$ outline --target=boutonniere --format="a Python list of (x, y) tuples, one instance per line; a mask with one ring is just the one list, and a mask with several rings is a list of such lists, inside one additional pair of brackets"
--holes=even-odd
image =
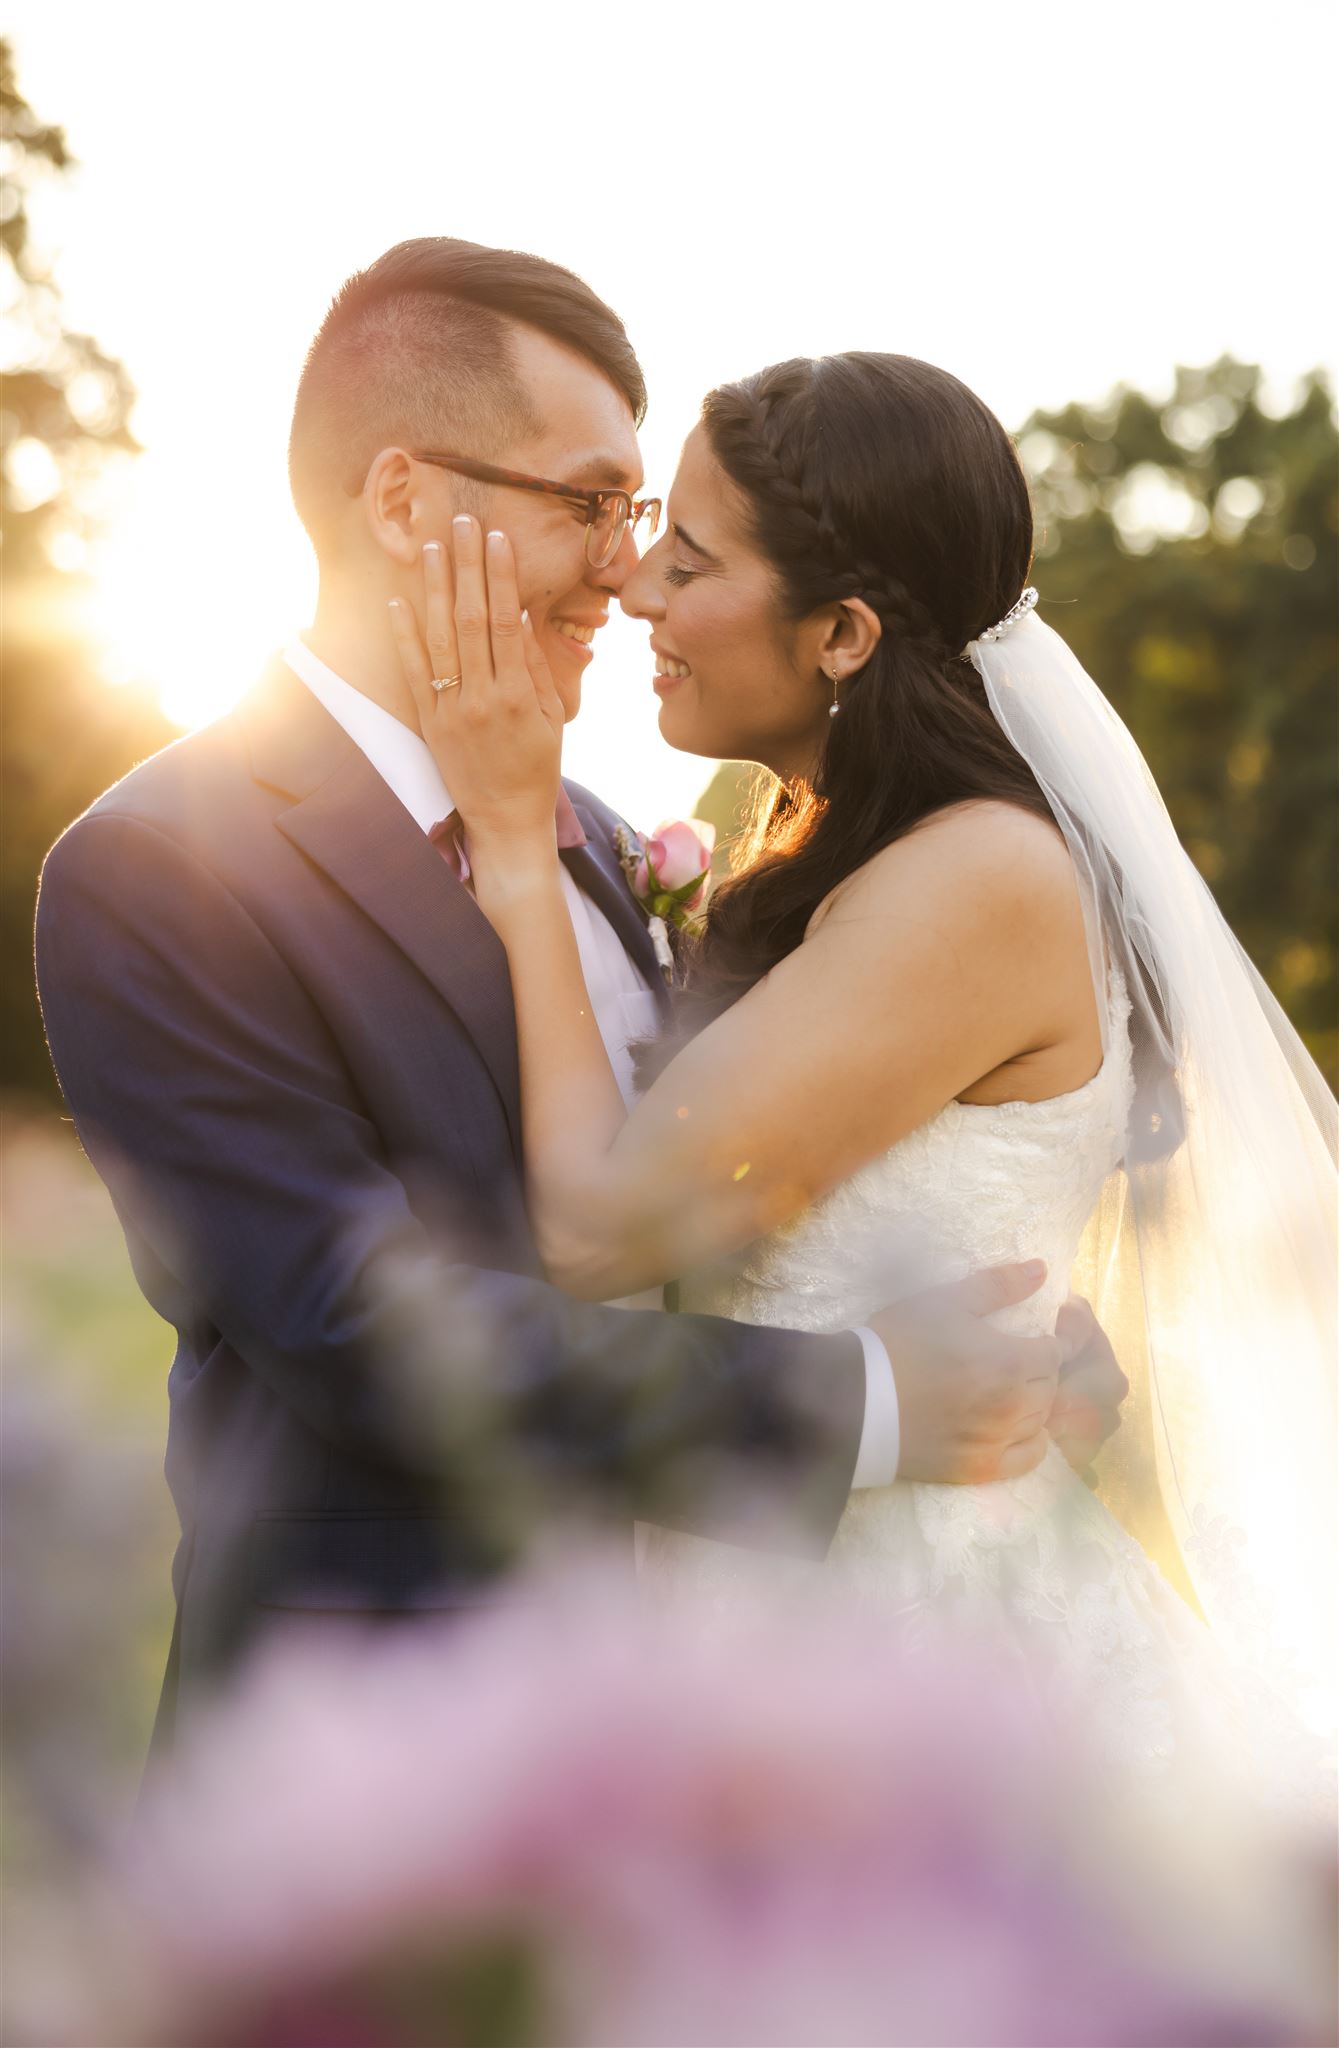
[(656, 957), (668, 981), (673, 975), (674, 959), (668, 936), (669, 927), (692, 932), (700, 927), (708, 890), (717, 828), (703, 819), (664, 821), (650, 837), (640, 838), (620, 825), (613, 838), (619, 862), (634, 896), (644, 910)]

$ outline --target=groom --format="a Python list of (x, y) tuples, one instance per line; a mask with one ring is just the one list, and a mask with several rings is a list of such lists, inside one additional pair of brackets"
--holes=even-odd
[[(504, 953), (452, 860), (451, 801), (419, 732), (386, 625), (388, 597), (415, 594), (423, 541), (448, 536), (453, 511), (505, 512), (528, 606), (570, 717), (594, 638), (636, 557), (630, 531), (597, 567), (582, 492), (639, 491), (644, 380), (619, 320), (580, 280), (544, 260), (436, 237), (400, 245), (343, 287), (311, 349), (297, 395), (289, 454), (293, 497), (320, 559), (317, 618), (235, 712), (137, 768), (64, 834), (45, 864), (36, 923), (38, 978), (52, 1055), (83, 1142), (114, 1196), (142, 1291), (176, 1330), (166, 1471), (183, 1527), (173, 1571), (178, 1613), (160, 1720), (268, 1625), (334, 1627), (337, 1618), (439, 1613), (493, 1597), (512, 1565), (579, 1510), (625, 1532), (636, 1516), (757, 1541), (756, 1499), (784, 1502), (790, 1542), (821, 1557), (853, 1484), (977, 1479), (1035, 1464), (1048, 1419), (1081, 1463), (1112, 1424), (1123, 1383), (1103, 1339), (1079, 1309), (1069, 1342), (1007, 1338), (981, 1317), (1032, 1292), (1039, 1275), (1013, 1267), (875, 1319), (872, 1330), (822, 1337), (570, 1300), (545, 1283), (527, 1221), (521, 1165), (516, 1041)], [(617, 1063), (665, 1000), (651, 946), (613, 851), (616, 814), (573, 785), (558, 817), (568, 897), (601, 1027)], [(505, 485), (469, 474), (481, 462), (517, 472)], [(1062, 1366), (1069, 1420), (1052, 1405)]]

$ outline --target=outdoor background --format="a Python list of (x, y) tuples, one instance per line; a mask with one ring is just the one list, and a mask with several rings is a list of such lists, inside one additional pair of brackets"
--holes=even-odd
[[(159, 1473), (171, 1335), (138, 1300), (110, 1210), (63, 1120), (32, 995), (31, 920), (40, 859), (63, 827), (134, 762), (226, 708), (308, 610), (315, 578), (283, 477), (288, 408), (305, 347), (341, 279), (400, 238), (437, 231), (539, 251), (572, 265), (621, 310), (648, 372), (647, 481), (663, 492), (703, 390), (771, 359), (861, 345), (926, 356), (963, 376), (1016, 432), (1037, 493), (1039, 584), (1056, 623), (1136, 732), (1194, 860), (1331, 1079), (1336, 1071), (1336, 451), (1330, 130), (1337, 15), (1331, 6), (896, 7), (617, 9), (235, 6), (223, 17), (168, 7), (44, 6), (17, 4), (0, 87), (5, 638), (2, 950), (7, 1402), (24, 1410), (13, 1504), (35, 1517), (21, 1548), (60, 1577), (68, 1630), (34, 1636), (33, 1699), (59, 1693), (87, 1748), (133, 1769), (147, 1730), (166, 1630), (171, 1520)], [(643, 632), (619, 619), (605, 635), (567, 765), (641, 824), (700, 807), (729, 827), (740, 770), (676, 757), (658, 741)], [(74, 1496), (83, 1517), (50, 1552), (55, 1500)]]

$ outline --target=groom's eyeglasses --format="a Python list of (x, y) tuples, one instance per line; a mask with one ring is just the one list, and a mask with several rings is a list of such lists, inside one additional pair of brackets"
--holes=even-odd
[(636, 539), (640, 528), (648, 541), (658, 528), (662, 505), (660, 498), (634, 500), (622, 488), (586, 489), (518, 472), (448, 453), (419, 452), (414, 459), (438, 466), (481, 482), (542, 493), (582, 504), (585, 509), (585, 551), (588, 562), (595, 568), (604, 568), (615, 558), (630, 523)]

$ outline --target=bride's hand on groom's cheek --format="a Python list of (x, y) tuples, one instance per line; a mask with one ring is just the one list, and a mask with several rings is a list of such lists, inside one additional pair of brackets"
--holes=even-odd
[(403, 598), (390, 601), (391, 633), (424, 736), (473, 841), (492, 830), (513, 839), (529, 830), (551, 833), (559, 780), (564, 710), (532, 625), (521, 606), (513, 548), (504, 533), (484, 533), (476, 519), (453, 519), (451, 548), (433, 540), (423, 546), (420, 615)]

